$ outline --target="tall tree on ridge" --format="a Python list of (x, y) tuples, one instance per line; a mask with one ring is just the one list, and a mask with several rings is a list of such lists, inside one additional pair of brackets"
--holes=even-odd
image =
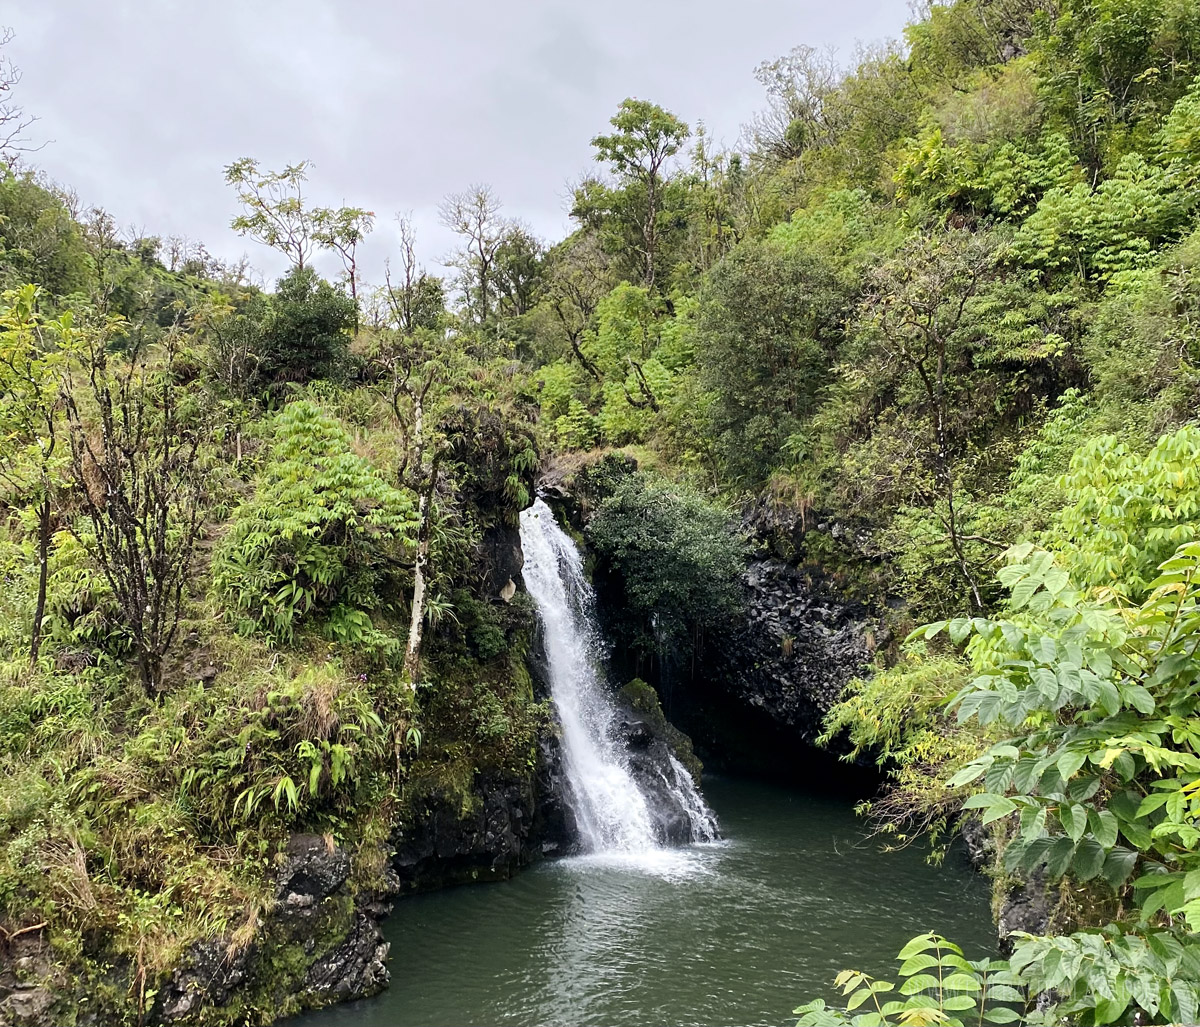
[(650, 102), (631, 98), (623, 101), (609, 123), (617, 130), (609, 135), (597, 135), (592, 141), (597, 160), (605, 163), (626, 187), (634, 187), (639, 195), (638, 211), (634, 212), (643, 270), (643, 282), (648, 289), (655, 289), (662, 208), (662, 191), (666, 161), (678, 152), (690, 134), (688, 126), (673, 114)]

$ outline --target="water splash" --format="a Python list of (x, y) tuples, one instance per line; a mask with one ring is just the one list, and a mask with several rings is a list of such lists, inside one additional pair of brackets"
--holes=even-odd
[(691, 835), (690, 841), (694, 843), (707, 843), (719, 839), (719, 831), (715, 815), (704, 800), (691, 775), (672, 753), (667, 758), (674, 773), (674, 780), (670, 782), (683, 809), (687, 816)]
[[(599, 669), (600, 647), (592, 616), (593, 593), (583, 571), (581, 554), (568, 535), (558, 526), (549, 507), (541, 499), (521, 514), (520, 531), (525, 560), (523, 574), (526, 586), (536, 603), (542, 623), (552, 699), (562, 728), (562, 745), (569, 796), (585, 852), (596, 854), (630, 854), (660, 848), (647, 798), (628, 767), (627, 755), (615, 729), (615, 710), (606, 695)], [(717, 837), (715, 820), (685, 768), (671, 756), (669, 788), (689, 821), (692, 841), (710, 841)]]

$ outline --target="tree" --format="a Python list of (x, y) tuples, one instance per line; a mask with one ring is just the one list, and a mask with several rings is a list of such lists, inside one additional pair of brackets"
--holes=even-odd
[(597, 330), (590, 336), (584, 349), (585, 356), (606, 382), (619, 386), (627, 403), (635, 409), (649, 409), (655, 413), (659, 412), (659, 397), (647, 374), (647, 365), (653, 359), (662, 335), (664, 310), (660, 299), (644, 287), (622, 284), (601, 300), (597, 309)]
[(734, 210), (745, 188), (745, 175), (741, 154), (714, 151), (712, 138), (702, 123), (697, 128), (691, 155), (692, 183), (690, 193), (692, 211), (691, 226), (695, 249), (692, 261), (697, 267), (707, 270), (741, 240), (742, 232)]
[(87, 252), (80, 228), (68, 209), (61, 192), (29, 172), (0, 174), (0, 286), (16, 289), (26, 284), (33, 284), (42, 288), (41, 303), (54, 303), (69, 295), (86, 290), (91, 274)]
[(830, 142), (839, 127), (834, 114), (826, 102), (837, 90), (843, 75), (831, 50), (821, 51), (807, 45), (797, 45), (784, 56), (760, 64), (755, 70), (755, 77), (767, 93), (767, 107), (753, 117), (743, 132), (755, 156), (772, 162), (785, 161), (799, 157), (805, 150)]
[(521, 224), (513, 223), (508, 228), (495, 252), (493, 275), (497, 313), (500, 318), (516, 318), (528, 313), (535, 305), (540, 295), (544, 279), (545, 248), (540, 240)]
[[(22, 73), (7, 54), (0, 53), (0, 162), (9, 168), (15, 164), (21, 153), (38, 147), (30, 147), (26, 132), (37, 121), (36, 117), (27, 114), (11, 97), (12, 90), (21, 82)], [(15, 36), (13, 29), (6, 27), (0, 30), (0, 50), (7, 46)]]
[(652, 103), (631, 98), (623, 101), (609, 123), (617, 130), (609, 135), (598, 135), (592, 139), (597, 161), (606, 163), (624, 187), (633, 190), (635, 197), (630, 215), (634, 220), (638, 235), (638, 251), (641, 259), (644, 285), (651, 290), (655, 289), (661, 230), (660, 218), (663, 212), (662, 191), (666, 161), (677, 153), (690, 133), (687, 125), (672, 114)]
[(460, 271), (460, 281), (465, 305), (481, 327), (488, 323), (493, 286), (493, 269), (498, 251), (503, 243), (510, 226), (500, 215), (502, 205), (489, 185), (473, 185), (469, 190), (448, 195), (439, 206), (439, 222), (464, 239), (463, 247), (449, 258), (448, 263)]
[(411, 215), (396, 215), (400, 238), (399, 275), (393, 280), (390, 261), (386, 267), (384, 297), (387, 313), (393, 318), (389, 328), (407, 337), (413, 337), (419, 330), (438, 331), (445, 317), (445, 297), (441, 279), (428, 273), (418, 260), (416, 252), (416, 238)]
[(288, 383), (304, 384), (313, 380), (336, 377), (342, 370), (348, 353), (349, 333), (353, 328), (357, 309), (349, 297), (318, 277), (311, 267), (296, 267), (279, 281), (266, 314), (258, 329), (259, 335), (256, 346), (258, 382), (276, 395)]
[(1094, 175), (1100, 174), (1111, 157), (1110, 143), (1122, 139), (1130, 126), (1147, 119), (1152, 125), (1183, 91), (1194, 77), (1194, 63), (1200, 48), (1200, 21), (1192, 4), (1163, 3), (1159, 0), (1060, 0), (1042, 23), (1036, 50), (1041, 66), (1046, 69), (1040, 91), (1050, 113), (1066, 126), (1083, 164)]
[(741, 605), (740, 581), (747, 546), (728, 513), (688, 488), (639, 473), (627, 477), (600, 503), (586, 528), (587, 541), (597, 557), (597, 587), (618, 592), (616, 633), (643, 658), (688, 655), (705, 631), (727, 622)]
[(68, 323), (59, 341), (70, 357), (65, 366), (62, 392), (70, 450), (70, 481), (91, 526), (90, 533), (73, 524), (71, 530), (102, 570), (132, 638), (143, 688), (153, 697), (163, 689), (163, 662), (177, 631), (189, 569), (200, 527), (202, 484), (198, 460), (198, 447), (207, 430), (202, 408), (188, 404), (188, 392), (178, 378), (182, 332), (178, 326), (167, 335), (156, 360), (139, 345), (121, 361), (107, 352), (112, 334), (125, 327), (116, 319), (95, 325)]
[(225, 168), (225, 182), (235, 188), (244, 212), (233, 219), (231, 226), (241, 235), (250, 237), (283, 253), (296, 270), (304, 270), (315, 248), (313, 212), (305, 208), (303, 188), (311, 162), (302, 161), (277, 172), (260, 170), (258, 162), (251, 157), (242, 157)]
[(351, 298), (355, 306), (355, 332), (358, 326), (357, 259), (357, 247), (364, 237), (371, 232), (374, 226), (374, 213), (359, 208), (343, 207), (339, 208), (316, 208), (312, 216), (315, 243), (337, 253), (342, 262), (350, 289)]
[(595, 233), (587, 232), (564, 243), (552, 260), (546, 288), (546, 297), (566, 336), (575, 357), (589, 374), (600, 381), (600, 372), (584, 352), (582, 346), (584, 335), (592, 325), (598, 305), (611, 289), (611, 265)]
[(969, 304), (979, 294), (996, 262), (999, 250), (990, 238), (955, 229), (937, 235), (920, 236), (901, 249), (897, 257), (874, 271), (870, 290), (863, 304), (859, 328), (878, 343), (885, 362), (916, 379), (924, 438), (912, 440), (918, 445), (918, 464), (932, 475), (936, 509), (977, 610), (984, 607), (975, 571), (968, 558), (961, 529), (954, 466), (958, 440), (953, 437), (951, 424), (961, 384), (956, 380), (968, 358), (971, 324)]
[(400, 273), (394, 285), (389, 267), (387, 281), (387, 297), (393, 313), (393, 323), (381, 333), (373, 360), (383, 371), (388, 401), (396, 422), (402, 429), (402, 455), (398, 472), (399, 480), (418, 495), (416, 550), (409, 630), (403, 667), (411, 685), (418, 683), (431, 562), (435, 500), (441, 464), (447, 450), (445, 436), (440, 432), (432, 409), (451, 376), (451, 359), (441, 321), (444, 310), (432, 310), (430, 282), (437, 282), (436, 291), (440, 298), (440, 282), (431, 278), (416, 261), (415, 236), (409, 219), (401, 218)]
[(831, 265), (801, 252), (791, 253), (771, 244), (751, 243), (740, 246), (714, 267), (702, 296), (696, 334), (696, 354), (702, 380), (716, 398), (714, 427), (728, 472), (751, 483), (763, 480), (777, 464), (788, 437), (800, 429), (802, 419), (812, 413), (826, 384), (847, 300)]
[(30, 640), (30, 664), (36, 664), (40, 649), (46, 605), (52, 520), (53, 482), (62, 405), (58, 390), (58, 374), (63, 356), (43, 337), (48, 330), (69, 328), (70, 318), (47, 326), (36, 312), (39, 291), (30, 284), (16, 291), (5, 293), (0, 318), (0, 435), (5, 443), (0, 452), (0, 479), (16, 490), (29, 496), (37, 509), (38, 529), (37, 545), (39, 576)]
[(309, 160), (286, 166), (280, 171), (262, 171), (254, 158), (244, 157), (225, 167), (225, 181), (235, 188), (244, 213), (234, 218), (230, 225), (241, 235), (248, 236), (283, 253), (296, 271), (305, 271), (314, 251), (319, 248), (335, 252), (343, 264), (352, 300), (357, 312), (357, 247), (374, 226), (374, 213), (357, 207), (306, 207), (303, 185), (312, 166)]

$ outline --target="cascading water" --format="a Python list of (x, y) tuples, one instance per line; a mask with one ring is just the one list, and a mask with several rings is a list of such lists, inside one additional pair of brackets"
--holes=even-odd
[[(599, 669), (599, 644), (592, 618), (593, 593), (583, 573), (581, 554), (557, 523), (549, 507), (540, 499), (521, 514), (520, 532), (525, 561), (523, 574), (526, 586), (536, 603), (542, 623), (552, 699), (562, 728), (562, 746), (570, 800), (585, 850), (592, 853), (635, 853), (660, 845), (649, 800), (630, 771), (626, 753), (615, 732), (616, 711), (607, 698)], [(664, 780), (679, 810), (687, 819), (691, 841), (711, 841), (717, 837), (716, 821), (685, 768), (671, 755)]]

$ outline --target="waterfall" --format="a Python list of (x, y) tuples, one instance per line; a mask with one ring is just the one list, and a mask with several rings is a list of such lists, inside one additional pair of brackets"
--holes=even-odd
[[(561, 726), (564, 767), (572, 806), (585, 850), (594, 853), (633, 853), (657, 847), (661, 840), (655, 828), (657, 820), (651, 801), (630, 769), (630, 761), (616, 729), (617, 712), (608, 697), (600, 668), (600, 644), (594, 624), (592, 590), (584, 575), (579, 550), (557, 523), (549, 507), (540, 499), (521, 514), (520, 533), (525, 562), (523, 572), (526, 587), (536, 603), (541, 620), (553, 702)], [(691, 841), (711, 841), (717, 837), (715, 820), (686, 769), (671, 755), (664, 780), (678, 812), (687, 818)]]

